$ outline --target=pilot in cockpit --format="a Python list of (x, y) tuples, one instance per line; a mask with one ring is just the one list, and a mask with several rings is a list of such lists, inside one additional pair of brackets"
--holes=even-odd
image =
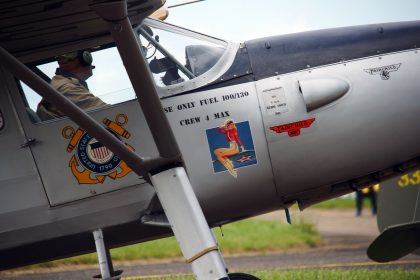
[[(100, 108), (108, 105), (90, 92), (86, 80), (93, 75), (92, 70), (96, 67), (92, 65), (92, 54), (86, 50), (82, 50), (76, 52), (60, 55), (56, 58), (59, 66), (56, 70), (55, 75), (51, 81), (51, 86), (73, 102), (82, 109), (87, 110)], [(42, 99), (37, 108), (37, 114), (42, 120), (46, 120), (64, 116), (64, 114), (57, 108), (44, 99)]]

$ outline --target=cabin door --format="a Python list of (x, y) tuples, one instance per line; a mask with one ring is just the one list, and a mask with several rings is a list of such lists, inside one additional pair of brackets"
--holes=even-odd
[(30, 149), (24, 144), (29, 141), (16, 114), (16, 109), (11, 99), (10, 88), (7, 84), (3, 69), (0, 69), (0, 194), (0, 233), (3, 226), (11, 227), (10, 220), (2, 222), (2, 216), (6, 220), (7, 213), (11, 213), (15, 211), (20, 211), (25, 208), (32, 208), (46, 204), (46, 196), (41, 184), (40, 178)]
[[(23, 129), (31, 140), (28, 144), (27, 153), (32, 152), (51, 206), (55, 206), (83, 199), (88, 199), (103, 194), (131, 187), (143, 186), (145, 181), (136, 174), (118, 157), (94, 138), (82, 127), (76, 124), (68, 116), (49, 120), (41, 120), (35, 112), (36, 106), (41, 98), (35, 93), (29, 94), (30, 89), (21, 82), (16, 82), (12, 79), (16, 89), (13, 97), (16, 108), (22, 122)], [(134, 151), (155, 157), (157, 151), (136, 100), (89, 111), (90, 115), (105, 127), (108, 131)], [(40, 99), (35, 102), (29, 100), (33, 95)]]

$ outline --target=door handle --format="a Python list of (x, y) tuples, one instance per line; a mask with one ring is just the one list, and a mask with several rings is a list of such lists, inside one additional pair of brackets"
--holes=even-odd
[(34, 138), (27, 138), (25, 142), (19, 146), (22, 148), (25, 148), (30, 146), (36, 142), (36, 139)]

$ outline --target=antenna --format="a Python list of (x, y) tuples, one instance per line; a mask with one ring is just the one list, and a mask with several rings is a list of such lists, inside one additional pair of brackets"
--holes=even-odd
[(175, 4), (167, 7), (169, 8), (167, 9), (172, 8), (182, 6), (191, 4), (204, 1), (205, 0), (194, 0), (196, 1), (191, 1), (178, 4)]
[(203, 0), (195, 0), (193, 1), (185, 2), (168, 6), (163, 6), (152, 14), (150, 16), (151, 18), (161, 20), (163, 21), (164, 20), (169, 16), (169, 9), (171, 8), (193, 4), (195, 3), (205, 1)]

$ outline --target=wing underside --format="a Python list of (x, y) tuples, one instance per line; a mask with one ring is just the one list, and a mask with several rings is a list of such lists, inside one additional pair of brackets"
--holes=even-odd
[[(63, 48), (63, 52), (73, 50), (75, 44), (82, 42), (88, 43), (94, 40), (98, 43), (98, 39), (104, 43), (111, 40), (109, 29), (106, 22), (97, 15), (91, 8), (92, 5), (114, 2), (107, 0), (46, 0), (42, 1), (36, 0), (19, 0), (17, 1), (4, 1), (0, 2), (0, 45), (8, 51), (16, 56), (21, 56), (29, 52), (34, 52), (34, 50), (47, 50)], [(128, 15), (132, 24), (137, 25), (146, 17), (163, 5), (162, 0), (128, 0), (127, 5)]]

